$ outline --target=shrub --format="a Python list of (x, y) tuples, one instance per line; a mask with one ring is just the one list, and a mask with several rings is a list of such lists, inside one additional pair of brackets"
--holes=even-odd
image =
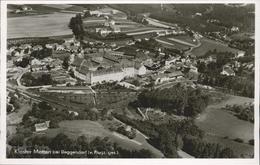
[(239, 138), (237, 138), (235, 139), (233, 140), (240, 143), (242, 143), (244, 142), (243, 139)]
[(254, 139), (251, 139), (247, 142), (251, 145), (254, 145)]

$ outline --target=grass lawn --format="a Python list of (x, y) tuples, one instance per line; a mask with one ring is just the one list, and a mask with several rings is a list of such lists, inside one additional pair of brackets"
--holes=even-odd
[(201, 41), (201, 46), (197, 48), (194, 48), (191, 53), (194, 54), (194, 55), (199, 57), (200, 56), (204, 56), (208, 51), (216, 49), (219, 52), (226, 52), (226, 51), (228, 52), (237, 53), (239, 50), (232, 48), (231, 48), (224, 44), (216, 41), (205, 38), (202, 38)]

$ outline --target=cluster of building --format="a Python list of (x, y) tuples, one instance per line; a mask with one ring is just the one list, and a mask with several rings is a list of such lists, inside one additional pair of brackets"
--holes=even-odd
[(113, 20), (108, 20), (104, 22), (103, 26), (97, 27), (95, 28), (95, 32), (99, 34), (104, 37), (111, 33), (120, 33), (121, 31), (120, 27), (117, 25), (115, 25), (115, 21)]
[(23, 13), (27, 12), (32, 11), (32, 8), (30, 6), (22, 5), (20, 7), (12, 11), (14, 13), (18, 14), (19, 13)]
[(96, 10), (88, 11), (83, 11), (85, 12), (89, 12), (91, 16), (102, 17), (110, 18), (119, 19), (127, 19), (127, 15), (124, 13), (118, 10), (110, 8), (106, 7), (108, 8), (104, 8)]
[(85, 81), (89, 84), (92, 84), (101, 83), (105, 81), (120, 81), (128, 77), (133, 77), (137, 75), (142, 75), (146, 74), (146, 68), (143, 64), (143, 63), (133, 59), (128, 59), (128, 56), (124, 57), (124, 53), (122, 52), (113, 51), (109, 51), (107, 52), (87, 54), (84, 58), (81, 58), (77, 56), (75, 56), (71, 66), (74, 71), (75, 76), (80, 79)]

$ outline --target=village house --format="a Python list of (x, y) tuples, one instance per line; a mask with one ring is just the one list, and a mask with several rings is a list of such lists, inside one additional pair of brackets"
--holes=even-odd
[(80, 114), (78, 112), (72, 111), (68, 111), (70, 115), (71, 114), (74, 116), (78, 116)]
[(35, 124), (34, 127), (35, 125), (35, 131), (37, 132), (47, 130), (49, 127), (50, 121), (46, 121), (44, 122)]
[(236, 54), (236, 58), (244, 57), (245, 55), (245, 51), (238, 51)]
[(176, 72), (166, 73), (161, 73), (152, 77), (152, 78), (155, 82), (156, 85), (166, 82), (178, 79), (183, 77), (183, 73), (180, 71), (174, 71)]
[(171, 57), (166, 60), (165, 61), (165, 67), (168, 68), (173, 64), (176, 62), (177, 58), (172, 56), (173, 57)]
[(235, 73), (233, 69), (229, 66), (223, 66), (223, 69), (221, 73), (219, 74), (223, 75), (230, 76), (235, 76)]
[(119, 82), (118, 84), (121, 86), (131, 89), (136, 90), (140, 89), (140, 87), (136, 87), (136, 86), (130, 83), (126, 82)]
[(231, 28), (231, 32), (238, 32), (239, 31), (239, 27), (234, 26)]

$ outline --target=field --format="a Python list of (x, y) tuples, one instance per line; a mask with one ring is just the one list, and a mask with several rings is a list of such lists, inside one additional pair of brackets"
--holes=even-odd
[(8, 18), (7, 21), (8, 30), (7, 33), (7, 38), (9, 39), (13, 38), (34, 37), (45, 37), (52, 36), (67, 35), (72, 34), (72, 30), (68, 28), (68, 24), (70, 20), (70, 18), (74, 16), (74, 14), (64, 13), (52, 13), (54, 14), (36, 15), (32, 16), (16, 17)]
[(180, 50), (187, 50), (191, 47), (190, 46), (176, 42), (167, 38), (168, 37), (161, 37), (157, 39), (156, 39), (161, 45), (168, 48), (172, 48)]
[(32, 8), (32, 11), (28, 11), (25, 13), (15, 13), (11, 12), (17, 9), (20, 9), (21, 5), (18, 5), (8, 4), (7, 7), (8, 10), (7, 15), (8, 18), (13, 17), (17, 17), (30, 16), (35, 15), (50, 14), (55, 12), (59, 12), (60, 10), (59, 8), (53, 7), (47, 5), (33, 4), (26, 5)]
[(194, 54), (194, 55), (199, 57), (200, 56), (204, 56), (208, 51), (216, 49), (219, 52), (231, 52), (235, 54), (239, 51), (239, 50), (232, 48), (231, 48), (224, 44), (216, 41), (205, 38), (202, 38), (201, 41), (201, 46), (197, 47), (199, 48), (194, 48), (191, 53)]
[(252, 38), (250, 39), (254, 39), (255, 35), (251, 33), (241, 32), (239, 33), (237, 33), (230, 36), (231, 39), (236, 39), (234, 40), (238, 39), (242, 40), (246, 40)]
[(146, 142), (145, 138), (141, 134), (137, 134), (136, 138), (132, 139), (132, 140), (120, 134), (113, 132), (110, 131), (103, 126), (104, 125), (108, 123), (104, 122), (98, 122), (86, 120), (75, 120), (73, 121), (63, 121), (59, 123), (60, 128), (46, 130), (44, 132), (46, 136), (53, 137), (57, 135), (59, 133), (63, 133), (70, 137), (71, 138), (75, 139), (80, 136), (84, 135), (91, 140), (92, 139), (98, 136), (102, 138), (107, 137), (113, 142), (119, 143), (118, 144), (118, 145), (126, 149), (133, 150), (137, 150), (142, 149), (142, 148), (151, 150), (154, 154), (155, 157), (162, 157), (162, 156), (161, 152), (156, 149)]
[[(220, 109), (227, 104), (231, 105), (234, 104), (242, 104), (253, 101), (252, 99), (243, 97), (235, 96), (231, 96), (227, 99), (219, 103), (213, 104), (208, 106), (204, 113), (203, 113), (196, 119), (196, 123), (200, 128), (206, 132), (206, 139), (211, 142), (218, 142), (224, 146), (228, 146), (239, 154), (244, 153), (253, 153), (253, 147), (247, 144), (249, 140), (254, 138), (254, 126), (252, 123), (245, 121), (239, 119), (226, 111)], [(244, 143), (237, 143), (232, 140), (236, 138), (240, 138), (243, 139)], [(225, 136), (228, 139), (224, 139)], [(237, 149), (240, 148), (240, 150)]]
[(52, 5), (48, 4), (45, 4), (41, 6), (44, 6), (54, 8), (56, 8), (62, 10), (72, 7), (74, 5), (64, 4), (50, 4)]
[(193, 45), (197, 45), (198, 44), (197, 40), (194, 40), (194, 38), (187, 35), (177, 35), (175, 36), (170, 37), (170, 35), (168, 38), (172, 38), (183, 41), (184, 42), (186, 42)]

